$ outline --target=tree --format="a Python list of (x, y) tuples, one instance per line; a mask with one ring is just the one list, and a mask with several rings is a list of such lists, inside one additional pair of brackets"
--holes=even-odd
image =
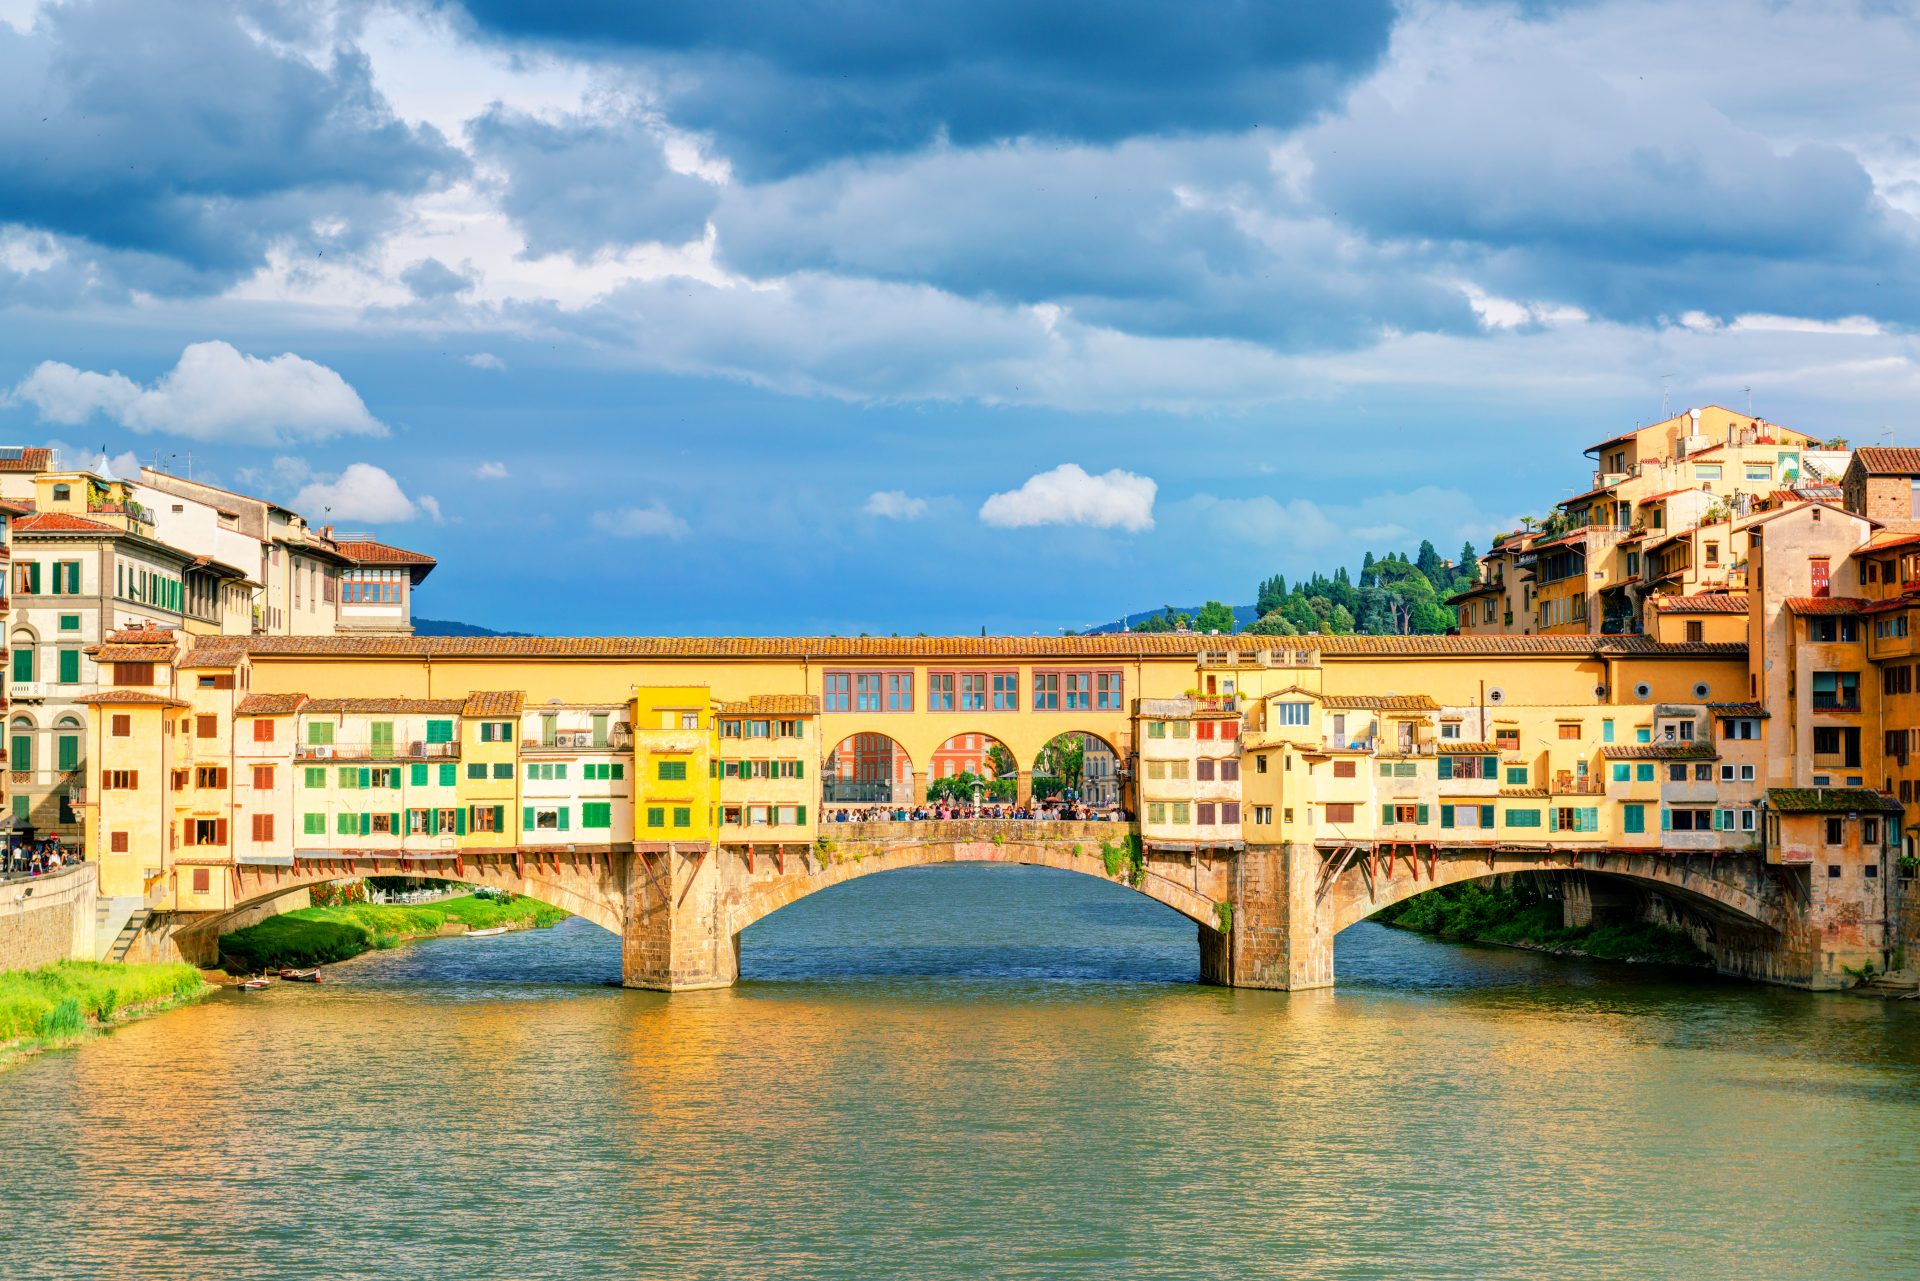
[(1478, 558), (1474, 545), (1469, 539), (1463, 543), (1458, 562), (1459, 568), (1469, 574), (1474, 573)]
[(1369, 550), (1365, 555), (1362, 566), (1359, 582), (1361, 587), (1377, 586), (1378, 580), (1375, 557)]
[(1280, 611), (1276, 610), (1262, 616), (1244, 629), (1248, 634), (1272, 636), (1294, 636), (1299, 634), (1299, 629), (1284, 617)]
[(1320, 620), (1305, 597), (1298, 595), (1291, 596), (1279, 612), (1302, 634), (1318, 632)]
[(1017, 771), (1017, 765), (1011, 751), (996, 741), (989, 747), (987, 755), (989, 765), (996, 779), (1012, 777)]
[(1131, 630), (1137, 633), (1157, 633), (1170, 632), (1174, 629), (1171, 606), (1166, 606), (1162, 612), (1151, 615), (1132, 625)]
[(1335, 635), (1345, 635), (1353, 633), (1356, 627), (1354, 616), (1343, 606), (1335, 605), (1325, 623), (1327, 633)]
[(1456, 624), (1457, 618), (1453, 613), (1431, 600), (1414, 605), (1409, 616), (1409, 630), (1416, 634), (1444, 634)]
[(977, 785), (984, 792), (988, 790), (989, 781), (971, 772), (963, 772), (936, 779), (927, 784), (927, 797), (929, 801), (949, 801), (957, 803), (970, 803), (974, 798), (974, 790)]
[(1283, 575), (1275, 574), (1261, 581), (1257, 589), (1255, 607), (1258, 614), (1263, 616), (1277, 608), (1287, 595), (1287, 586)]
[[(1057, 736), (1042, 748), (1036, 761), (1033, 779), (1035, 797), (1049, 796), (1062, 791), (1072, 791), (1078, 794), (1082, 788), (1085, 751), (1084, 735), (1069, 733)], [(1043, 788), (1042, 779), (1048, 780), (1049, 785)]]
[(1194, 630), (1204, 633), (1217, 631), (1223, 634), (1232, 633), (1235, 629), (1235, 618), (1232, 608), (1217, 600), (1209, 600), (1197, 613), (1193, 621)]
[(1423, 539), (1419, 546), (1416, 563), (1416, 567), (1428, 580), (1430, 584), (1437, 583), (1442, 575), (1442, 561), (1432, 541)]

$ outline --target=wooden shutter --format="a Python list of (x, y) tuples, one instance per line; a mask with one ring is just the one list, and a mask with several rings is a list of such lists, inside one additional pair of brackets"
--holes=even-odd
[(215, 819), (213, 824), (214, 834), (213, 844), (225, 846), (228, 841), (228, 823), (225, 818)]
[[(1438, 776), (1441, 781), (1450, 780), (1453, 776), (1453, 761), (1451, 756), (1441, 755), (1438, 759)], [(1446, 816), (1447, 812), (1443, 807), (1443, 826), (1448, 825)]]
[(460, 807), (455, 810), (455, 835), (465, 835), (468, 829), (468, 816), (466, 807)]
[[(1441, 805), (1440, 810), (1440, 825), (1442, 829), (1452, 829), (1455, 825), (1454, 807), (1450, 805)], [(1442, 757), (1440, 761), (1445, 762), (1447, 758)]]
[(796, 823), (804, 826), (807, 822), (807, 806), (803, 804), (796, 807)]
[(1416, 822), (1421, 825), (1426, 825), (1429, 821), (1429, 806), (1425, 804), (1421, 804), (1417, 806), (1416, 817)]
[(557, 818), (557, 831), (569, 831), (569, 822), (570, 806), (561, 805), (556, 808)]
[(1480, 805), (1480, 826), (1484, 829), (1492, 829), (1494, 825), (1494, 806), (1490, 804)]
[(362, 812), (359, 816), (359, 834), (365, 836), (371, 834), (370, 813)]
[(523, 832), (532, 832), (535, 827), (535, 809), (531, 806), (525, 806), (523, 816)]
[(500, 805), (493, 806), (494, 829), (497, 833), (505, 831), (504, 819), (505, 807)]
[(1383, 804), (1382, 809), (1382, 817), (1381, 821), (1383, 826), (1391, 826), (1394, 822), (1394, 807), (1390, 804)]

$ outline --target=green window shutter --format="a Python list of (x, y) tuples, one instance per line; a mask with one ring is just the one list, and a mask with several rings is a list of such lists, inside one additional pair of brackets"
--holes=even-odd
[(537, 765), (530, 763), (526, 767), (526, 777), (529, 781), (537, 779)]
[(1636, 781), (1643, 782), (1653, 781), (1655, 777), (1655, 766), (1649, 762), (1635, 766)]
[(1666, 831), (1671, 830), (1671, 811), (1665, 807), (1661, 808), (1661, 830)]
[(449, 720), (428, 720), (427, 725), (426, 742), (431, 743), (450, 743), (452, 739), (452, 732), (453, 722)]
[(303, 816), (305, 835), (325, 834), (324, 815), (310, 813)]
[(80, 679), (80, 654), (78, 650), (65, 649), (58, 652), (58, 680), (62, 683), (71, 684), (78, 683)]
[(795, 760), (793, 763), (794, 772), (793, 777), (798, 778), (804, 778), (804, 760)]
[(494, 830), (500, 832), (505, 830), (504, 819), (505, 807), (500, 805), (493, 806)]
[(305, 771), (305, 785), (309, 788), (323, 788), (325, 784), (325, 767), (308, 767)]
[(390, 816), (390, 833), (397, 836), (405, 833), (406, 829), (403, 823), (404, 814), (400, 812), (392, 812)]
[(443, 763), (439, 770), (439, 784), (444, 787), (457, 785), (457, 770), (455, 765), (451, 763)]
[(467, 832), (468, 826), (467, 808), (463, 807), (455, 809), (455, 834), (464, 836)]
[(1442, 829), (1452, 829), (1455, 825), (1455, 818), (1454, 807), (1450, 805), (1441, 805), (1440, 810), (1440, 825)]
[(79, 760), (79, 738), (75, 735), (60, 735), (57, 740), (57, 768), (63, 771), (69, 771), (77, 768)]
[(1592, 832), (1598, 831), (1598, 807), (1584, 807), (1579, 810), (1581, 831)]
[(34, 594), (41, 594), (41, 565), (38, 561), (30, 563), (29, 584), (29, 593)]
[(343, 813), (336, 816), (336, 834), (352, 834), (357, 831), (357, 821), (354, 815)]
[(348, 767), (342, 767), (338, 773), (338, 786), (343, 789), (352, 789), (357, 787), (358, 770)]
[(566, 780), (568, 767), (565, 763), (560, 763), (554, 766), (553, 777), (557, 780)]
[(1630, 766), (1623, 763), (1615, 763), (1612, 767), (1612, 781), (1617, 782), (1629, 782), (1631, 773)]
[(623, 763), (616, 762), (611, 765), (611, 778), (614, 780), (620, 780), (624, 778), (624, 767)]
[(331, 743), (332, 735), (332, 726), (330, 722), (314, 721), (307, 724), (307, 736), (309, 745), (326, 745)]
[(370, 767), (363, 767), (358, 770), (358, 786), (362, 789), (369, 789), (372, 785), (372, 772)]
[(1488, 755), (1483, 758), (1482, 769), (1482, 777), (1489, 779), (1498, 779), (1498, 755)]
[(466, 775), (468, 779), (485, 779), (487, 772), (486, 764), (478, 762), (469, 762), (466, 767)]
[(1484, 829), (1492, 829), (1494, 825), (1494, 806), (1490, 804), (1480, 805), (1480, 826)]
[(494, 779), (509, 779), (513, 777), (513, 767), (511, 762), (499, 762), (494, 765), (493, 774)]
[(1644, 831), (1644, 818), (1643, 807), (1637, 804), (1627, 804), (1622, 806), (1622, 831), (1626, 834), (1638, 834)]
[(416, 786), (425, 786), (428, 782), (428, 766), (424, 763), (416, 762), (411, 765), (411, 785)]
[(23, 771), (32, 769), (32, 736), (16, 734), (12, 736), (10, 741), (9, 768), (14, 771)]
[(807, 822), (807, 808), (804, 804), (797, 807), (796, 822), (800, 825), (805, 825)]
[(438, 809), (428, 808), (425, 812), (425, 824), (427, 835), (438, 835)]
[(1607, 719), (1602, 722), (1603, 733), (1602, 738), (1603, 743), (1613, 743), (1615, 740), (1615, 723), (1612, 719)]
[(535, 820), (535, 812), (533, 806), (525, 806), (523, 816), (523, 831), (530, 831), (534, 830)]
[(569, 831), (569, 817), (570, 807), (564, 805), (557, 807), (557, 831)]
[(1424, 825), (1429, 822), (1429, 806), (1425, 804), (1419, 804), (1417, 808), (1416, 820), (1418, 824)]
[(1559, 831), (1558, 814), (1558, 809), (1554, 807), (1549, 807), (1548, 812), (1548, 825), (1550, 831)]
[(1392, 805), (1383, 805), (1381, 822), (1383, 826), (1391, 826), (1394, 821), (1394, 810)]
[(371, 814), (368, 812), (362, 812), (359, 816), (359, 835), (366, 836), (371, 834)]
[[(1453, 776), (1453, 762), (1452, 757), (1443, 755), (1438, 758), (1438, 778), (1443, 781), (1450, 780)], [(1443, 815), (1447, 812), (1443, 810)], [(1445, 821), (1443, 816), (1443, 826)]]
[(30, 646), (13, 649), (11, 678), (15, 683), (33, 681), (33, 650)]

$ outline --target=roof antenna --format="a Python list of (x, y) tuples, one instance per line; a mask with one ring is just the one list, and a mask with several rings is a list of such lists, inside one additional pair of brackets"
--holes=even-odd
[(1743, 388), (1745, 395), (1746, 411), (1746, 415), (1751, 419), (1753, 415), (1752, 406), (1751, 389), (1750, 385)]
[(1670, 417), (1669, 408), (1669, 381), (1677, 375), (1671, 374), (1661, 375), (1662, 387), (1662, 397), (1661, 406), (1662, 422)]

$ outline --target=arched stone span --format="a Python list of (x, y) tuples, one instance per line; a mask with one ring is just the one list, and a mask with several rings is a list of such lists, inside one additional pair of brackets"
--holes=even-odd
[(1057, 753), (1064, 743), (1071, 749), (1077, 739), (1080, 752), (1078, 772), (1061, 780), (1063, 790), (1073, 790), (1079, 798), (1090, 804), (1103, 807), (1121, 805), (1124, 800), (1122, 783), (1127, 764), (1125, 755), (1119, 746), (1104, 736), (1091, 730), (1070, 727), (1059, 730), (1042, 745), (1032, 761), (1035, 799), (1042, 799), (1043, 779), (1057, 775)]
[(244, 913), (291, 891), (346, 879), (374, 876), (398, 876), (465, 884), (505, 891), (547, 903), (619, 935), (623, 930), (628, 856), (624, 853), (541, 853), (515, 858), (510, 855), (452, 860), (385, 860), (368, 857), (296, 861), (290, 866), (244, 865), (234, 868), (232, 905), (215, 912), (170, 914), (154, 921), (155, 928), (136, 945), (142, 955), (173, 959), (173, 954), (204, 965), (216, 961), (218, 938)]
[[(846, 824), (820, 848), (790, 857), (783, 866), (764, 855), (749, 860), (743, 883), (727, 914), (725, 928), (734, 936), (772, 912), (824, 889), (881, 872), (954, 863), (995, 863), (1050, 867), (1124, 884), (1216, 933), (1230, 884), (1228, 859), (1209, 860), (1142, 851), (1136, 874), (1126, 827), (1118, 824), (957, 821), (946, 822)], [(1117, 875), (1110, 875), (1104, 847), (1117, 850)]]
[(821, 768), (823, 805), (911, 804), (915, 801), (916, 783), (914, 760), (903, 745), (885, 733), (865, 731), (848, 735), (828, 751)]
[(1346, 860), (1329, 881), (1316, 881), (1316, 894), (1327, 899), (1332, 934), (1417, 894), (1463, 882), (1522, 872), (1579, 872), (1619, 879), (1660, 892), (1735, 924), (1780, 933), (1788, 927), (1788, 914), (1778, 884), (1757, 855), (1686, 856), (1651, 852), (1597, 851), (1576, 853), (1533, 851), (1376, 851)]

